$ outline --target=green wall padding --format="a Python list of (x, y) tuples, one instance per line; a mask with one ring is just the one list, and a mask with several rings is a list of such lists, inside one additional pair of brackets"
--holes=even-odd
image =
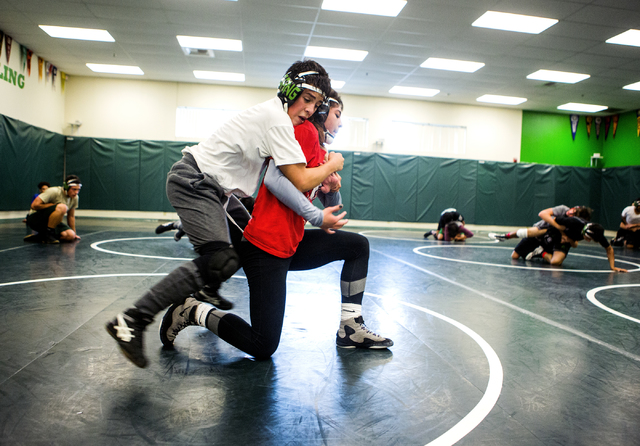
[(344, 206), (348, 213), (349, 218), (365, 220), (373, 220), (374, 198), (375, 157), (375, 153), (360, 152), (353, 155), (352, 172), (351, 182), (352, 186), (351, 191), (351, 202), (349, 207)]
[(190, 143), (182, 142), (126, 140), (68, 137), (66, 142), (67, 160), (67, 173), (77, 174), (84, 181), (80, 197), (81, 209), (137, 211), (157, 211), (174, 212), (168, 201), (165, 190), (166, 175), (173, 164), (182, 157), (181, 150)]
[(91, 151), (92, 139), (83, 137), (66, 137), (65, 141), (66, 175), (75, 174), (81, 179), (83, 186), (80, 192), (79, 199), (79, 209), (94, 209), (92, 206), (91, 194), (93, 187), (93, 183), (91, 180)]
[(157, 141), (141, 141), (140, 166), (143, 166), (140, 172), (140, 210), (145, 211), (156, 211), (161, 210), (166, 211), (165, 202), (168, 204), (165, 191), (166, 175), (167, 172), (165, 164), (165, 146), (163, 142)]
[(48, 181), (52, 186), (61, 185), (63, 181), (64, 136), (29, 125), (21, 121), (0, 115), (0, 188), (3, 192), (0, 202), (0, 211), (7, 211), (24, 210), (26, 216), (33, 196), (37, 191), (37, 184), (42, 181)]
[(417, 221), (417, 199), (418, 177), (418, 164), (415, 156), (398, 156), (395, 167), (396, 183), (396, 187), (394, 196), (395, 210), (395, 214), (400, 222), (412, 222)]
[[(608, 229), (618, 229), (620, 212), (640, 195), (640, 166), (634, 166), (598, 169), (542, 164), (492, 162), (358, 152), (342, 152), (346, 167), (341, 171), (343, 204), (348, 218), (362, 220), (436, 223), (445, 208), (454, 207), (464, 214), (467, 224), (527, 226), (538, 220), (537, 213), (542, 209), (559, 204), (589, 206), (595, 209), (594, 218)], [(173, 211), (166, 197), (165, 188), (166, 176), (172, 164), (181, 157), (181, 150), (189, 143), (170, 141), (148, 141), (77, 137), (67, 137), (46, 131), (0, 115), (0, 151), (2, 158), (2, 173), (0, 183), (5, 193), (0, 210), (27, 210), (36, 184), (44, 180), (56, 185), (61, 184), (64, 172), (79, 175), (83, 182), (80, 200), (80, 209), (110, 210)]]
[(631, 204), (635, 199), (640, 198), (640, 166), (630, 166), (602, 170), (602, 196), (601, 205), (602, 209), (611, 209), (611, 212), (605, 213), (602, 217), (601, 223), (608, 229), (617, 229), (621, 221), (621, 214), (623, 209)]

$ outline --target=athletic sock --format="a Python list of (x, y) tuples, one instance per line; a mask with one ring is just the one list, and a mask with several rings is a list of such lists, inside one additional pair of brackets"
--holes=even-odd
[[(198, 325), (207, 328), (207, 324), (206, 324), (208, 316), (211, 310), (215, 309), (214, 305), (204, 302), (202, 302), (195, 306), (190, 315), (190, 319), (194, 321)], [(192, 312), (195, 311), (195, 314)]]
[(343, 321), (347, 319), (361, 317), (361, 305), (357, 304), (347, 303), (343, 303), (341, 306), (341, 320)]

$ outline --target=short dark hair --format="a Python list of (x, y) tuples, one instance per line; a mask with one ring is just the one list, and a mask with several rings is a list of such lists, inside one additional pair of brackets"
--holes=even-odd
[(448, 223), (447, 223), (446, 227), (448, 234), (449, 238), (454, 238), (460, 231), (460, 222), (456, 221), (452, 221)]
[(72, 186), (82, 186), (80, 178), (76, 175), (69, 175), (65, 178), (64, 182), (63, 187), (66, 191), (67, 190)]
[(593, 211), (591, 208), (584, 206), (577, 206), (575, 216), (583, 219), (590, 222)]
[(331, 90), (331, 82), (327, 72), (317, 61), (310, 59), (301, 61), (297, 61), (289, 67), (286, 73), (291, 79), (296, 78), (298, 74), (309, 71), (315, 71), (319, 74), (304, 76), (305, 82), (319, 89), (323, 92), (325, 97), (329, 97)]
[(43, 187), (45, 186), (49, 187), (51, 186), (49, 182), (44, 181), (39, 183), (38, 183), (37, 187), (39, 190)]

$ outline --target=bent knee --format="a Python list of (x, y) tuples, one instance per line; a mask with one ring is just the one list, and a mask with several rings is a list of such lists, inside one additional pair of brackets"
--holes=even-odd
[(63, 203), (60, 203), (56, 205), (56, 211), (65, 214), (67, 213), (68, 209), (67, 205)]
[(278, 347), (279, 340), (275, 342), (271, 342), (263, 344), (258, 347), (251, 353), (253, 357), (257, 360), (266, 360), (270, 358), (274, 354)]
[(63, 231), (60, 235), (60, 241), (63, 241), (68, 242), (73, 241), (76, 239), (76, 235), (74, 231), (72, 230), (66, 230), (68, 231)]
[(511, 258), (515, 260), (519, 259), (520, 257), (520, 256), (517, 252), (513, 251), (511, 255)]

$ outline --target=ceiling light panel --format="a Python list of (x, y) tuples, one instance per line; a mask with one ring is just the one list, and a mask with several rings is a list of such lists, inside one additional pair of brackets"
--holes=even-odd
[(640, 82), (635, 82), (637, 83), (629, 84), (623, 87), (623, 89), (630, 90), (640, 91)]
[(472, 73), (478, 70), (484, 66), (484, 63), (467, 61), (447, 59), (431, 57), (421, 64), (420, 67), (426, 68), (461, 72)]
[(497, 95), (491, 95), (487, 94), (477, 98), (476, 101), (480, 102), (507, 105), (518, 105), (527, 101), (526, 98), (507, 96)]
[(227, 51), (234, 51), (239, 52), (243, 49), (241, 40), (201, 37), (177, 35), (179, 36), (176, 36), (179, 43), (182, 48), (188, 48), (205, 49)]
[(629, 30), (622, 33), (607, 40), (606, 39), (606, 43), (623, 45), (636, 46), (640, 46), (640, 30), (633, 29), (629, 29)]
[(195, 77), (199, 79), (208, 80), (228, 81), (237, 82), (245, 82), (245, 75), (241, 73), (222, 72), (193, 70), (193, 72)]
[(56, 38), (82, 40), (108, 42), (115, 42), (115, 40), (108, 31), (99, 29), (90, 29), (82, 28), (64, 27), (56, 26), (40, 25), (38, 26), (50, 36)]
[(591, 75), (586, 74), (567, 72), (547, 70), (539, 70), (526, 76), (528, 79), (573, 84), (589, 78)]
[(561, 110), (583, 112), (587, 112), (591, 113), (605, 110), (609, 107), (606, 106), (589, 104), (577, 103), (567, 103), (557, 107), (557, 109)]
[(346, 81), (341, 81), (332, 79), (331, 82), (332, 89), (339, 90), (345, 86)]
[(396, 17), (406, 4), (406, 0), (324, 0), (321, 7), (324, 10), (329, 10), (343, 12)]
[(492, 11), (488, 11), (471, 24), (472, 26), (486, 28), (509, 31), (533, 34), (538, 34), (542, 32), (557, 23), (559, 21), (555, 19), (500, 12)]
[(441, 90), (434, 89), (411, 87), (395, 86), (389, 90), (389, 93), (393, 94), (408, 95), (413, 96), (428, 97), (432, 97), (438, 94)]
[(367, 51), (345, 49), (324, 47), (308, 46), (305, 51), (304, 56), (311, 58), (318, 58), (353, 61), (360, 61), (364, 60), (368, 53)]
[(95, 72), (104, 73), (117, 74), (140, 75), (144, 75), (144, 73), (139, 67), (135, 66), (115, 65), (101, 64), (97, 64), (87, 63), (86, 66)]

